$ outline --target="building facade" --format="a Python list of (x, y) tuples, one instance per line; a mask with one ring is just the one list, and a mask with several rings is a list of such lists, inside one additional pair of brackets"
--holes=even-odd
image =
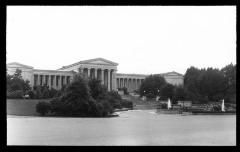
[[(129, 74), (117, 73), (117, 69), (118, 63), (113, 62), (102, 58), (96, 58), (94, 59), (86, 60), (75, 63), (70, 65), (64, 66), (56, 70), (46, 70), (34, 69), (33, 67), (15, 62), (7, 64), (7, 74), (13, 74), (19, 68), (22, 72), (22, 76), (24, 80), (30, 80), (30, 86), (32, 87), (36, 85), (46, 85), (50, 87), (48, 88), (53, 88), (58, 90), (62, 88), (62, 86), (69, 84), (73, 79), (74, 75), (78, 73), (78, 72), (83, 73), (84, 76), (94, 78), (101, 80), (101, 83), (107, 87), (109, 91), (112, 90), (116, 90), (120, 88), (126, 87), (130, 93), (138, 89), (144, 80), (148, 75), (136, 74)], [(161, 74), (165, 79), (169, 83), (175, 85), (183, 85), (183, 75), (176, 72), (169, 72)]]

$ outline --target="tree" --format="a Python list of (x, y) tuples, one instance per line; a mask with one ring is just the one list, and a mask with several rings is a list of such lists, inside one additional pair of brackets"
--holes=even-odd
[(163, 87), (162, 88), (160, 92), (161, 98), (163, 99), (167, 99), (168, 98), (173, 99), (174, 93), (174, 86), (168, 83)]
[(105, 98), (107, 94), (107, 90), (106, 86), (105, 86), (101, 84), (101, 80), (100, 80), (93, 78), (94, 79), (90, 79), (88, 83), (88, 84), (90, 88), (90, 93), (92, 97), (96, 100), (100, 100)]
[(194, 67), (190, 67), (186, 72), (184, 79), (184, 86), (187, 93), (187, 95), (186, 96), (192, 100), (204, 102), (213, 101), (218, 101), (224, 97), (224, 93), (226, 89), (226, 81), (224, 78), (224, 74), (218, 69), (209, 68), (205, 69), (200, 69), (200, 70)]
[(225, 81), (226, 81), (226, 89), (224, 93), (224, 98), (227, 100), (225, 101), (234, 102), (236, 103), (236, 63), (234, 66), (232, 63), (228, 65), (221, 69), (222, 74), (223, 73)]
[[(51, 105), (51, 109), (52, 113), (56, 115), (69, 116), (92, 117), (96, 117), (107, 116), (113, 112), (113, 108), (108, 99), (107, 100), (107, 95), (105, 95), (105, 89), (96, 79), (92, 80), (89, 80), (81, 75), (76, 75), (74, 78), (73, 82), (68, 85), (64, 90), (61, 96), (50, 101)], [(93, 95), (94, 97), (91, 96)]]
[(28, 94), (31, 89), (30, 85), (28, 80), (24, 81), (21, 75), (21, 70), (17, 69), (15, 73), (12, 75), (7, 74), (6, 78), (7, 80), (7, 97), (10, 98), (12, 97), (17, 98), (23, 98), (21, 97), (25, 94)]
[(197, 80), (198, 82), (198, 91), (202, 96), (207, 98), (208, 100), (213, 101), (217, 101), (223, 98), (225, 87), (225, 82), (223, 73), (217, 69), (208, 68), (207, 70), (202, 71)]
[(184, 86), (190, 93), (194, 94), (198, 94), (198, 82), (197, 80), (201, 72), (199, 69), (192, 66), (193, 67), (188, 68), (184, 76)]
[(111, 91), (107, 93), (107, 98), (106, 98), (109, 103), (110, 103), (113, 108), (118, 108), (118, 109), (122, 108), (122, 99), (120, 95), (119, 96), (118, 92), (114, 91)]
[(185, 90), (183, 86), (176, 86), (174, 90), (174, 95), (173, 100), (176, 101), (182, 101), (187, 99), (187, 95), (186, 88)]
[[(144, 96), (144, 95), (148, 97), (153, 98), (158, 95), (159, 95), (159, 93), (166, 84), (166, 82), (164, 78), (165, 77), (163, 77), (159, 75), (151, 75), (147, 77), (146, 77), (142, 84), (141, 85), (139, 90), (140, 94), (140, 96)], [(159, 92), (157, 91), (159, 90)]]
[(50, 111), (51, 107), (49, 103), (47, 102), (39, 102), (36, 106), (36, 111), (42, 115), (44, 116), (46, 114)]

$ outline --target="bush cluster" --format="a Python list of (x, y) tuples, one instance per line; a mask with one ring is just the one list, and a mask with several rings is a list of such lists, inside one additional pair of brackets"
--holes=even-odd
[(213, 111), (220, 112), (221, 110), (221, 106), (219, 105), (213, 105), (212, 110)]
[(133, 109), (133, 102), (123, 99), (122, 98), (121, 107), (124, 108), (128, 108)]
[(49, 89), (49, 86), (45, 85), (41, 86), (39, 85), (37, 86), (33, 86), (33, 88), (30, 92), (29, 90), (29, 94), (30, 98), (35, 99), (43, 99), (50, 98), (59, 97), (61, 94), (62, 91), (63, 93), (64, 87), (60, 90), (57, 90), (53, 88)]
[(45, 115), (49, 112), (50, 112), (51, 108), (51, 107), (50, 103), (46, 102), (39, 102), (36, 106), (36, 111), (39, 113), (44, 116)]
[[(59, 116), (93, 117), (104, 117), (108, 116), (113, 113), (114, 109), (118, 108), (127, 107), (132, 107), (130, 101), (122, 101), (121, 96), (115, 91), (107, 92), (106, 86), (101, 85), (101, 81), (96, 79), (87, 79), (77, 74), (72, 83), (71, 83), (62, 91), (61, 96), (55, 98), (51, 100), (49, 104), (40, 104), (36, 107), (38, 112), (43, 111), (46, 113), (50, 112), (51, 114)], [(45, 107), (46, 111), (43, 110)]]
[(7, 89), (7, 98), (12, 99), (19, 99), (23, 98), (24, 94), (25, 93), (21, 90), (17, 90), (9, 91)]
[(164, 103), (162, 104), (161, 105), (162, 110), (163, 109), (167, 109), (167, 105), (168, 104)]
[(24, 95), (29, 93), (29, 92), (31, 89), (28, 79), (27, 81), (23, 80), (22, 75), (21, 77), (21, 73), (22, 71), (18, 69), (17, 69), (13, 75), (9, 75), (9, 74), (6, 75), (7, 83), (7, 91), (6, 89), (7, 98), (12, 98), (16, 99), (23, 98)]

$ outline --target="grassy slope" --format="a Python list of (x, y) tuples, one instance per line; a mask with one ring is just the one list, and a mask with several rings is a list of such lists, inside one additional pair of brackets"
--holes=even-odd
[(32, 116), (36, 116), (40, 115), (36, 112), (36, 107), (35, 109), (36, 104), (40, 101), (48, 101), (51, 99), (7, 99), (7, 114), (10, 115)]

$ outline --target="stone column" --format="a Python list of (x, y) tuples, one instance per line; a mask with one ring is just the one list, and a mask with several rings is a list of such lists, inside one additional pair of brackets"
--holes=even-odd
[(108, 69), (108, 81), (107, 85), (108, 87), (108, 91), (110, 91), (110, 69)]
[(53, 88), (56, 89), (56, 77), (57, 76), (53, 75)]
[(116, 79), (116, 70), (113, 70), (112, 75), (112, 89), (116, 91), (117, 90)]
[(59, 79), (58, 86), (60, 90), (62, 87), (62, 76), (60, 74)]
[(134, 88), (133, 90), (134, 79), (132, 79), (131, 86), (131, 92), (133, 92)]
[(122, 78), (118, 79), (120, 80), (120, 88), (122, 88)]
[(133, 92), (134, 89), (134, 79), (132, 79), (131, 88)]
[(137, 79), (137, 89), (139, 89), (139, 79)]
[(39, 75), (37, 73), (35, 79), (36, 77), (36, 86), (39, 85)]
[(129, 79), (127, 77), (126, 82), (126, 86), (128, 92), (129, 90)]
[(117, 88), (120, 88), (120, 81), (118, 77), (117, 81), (118, 83)]
[(95, 79), (97, 79), (97, 68), (95, 68)]
[(135, 79), (134, 88), (135, 91), (137, 88), (137, 79)]
[(131, 93), (133, 89), (133, 87), (132, 89), (133, 79), (131, 79), (130, 87)]
[(116, 78), (116, 88), (118, 88), (118, 78)]
[(101, 84), (104, 85), (104, 69), (101, 69)]
[(125, 87), (124, 86), (124, 78), (121, 78), (122, 82), (121, 80), (121, 88)]
[(135, 91), (136, 88), (136, 79), (134, 79), (134, 82), (133, 87)]
[(128, 77), (128, 88), (127, 86), (128, 89), (128, 93), (130, 90), (130, 79)]
[(48, 84), (50, 90), (51, 88), (51, 75), (48, 75)]
[(92, 69), (88, 68), (88, 72), (87, 76), (90, 77), (90, 70)]
[(43, 75), (42, 78), (42, 85), (46, 84), (45, 83), (45, 75)]
[(62, 76), (63, 82), (63, 87), (65, 84), (65, 80), (66, 80), (65, 76)]
[[(58, 75), (56, 75), (56, 84), (58, 84), (56, 87), (56, 89), (59, 89), (59, 84), (60, 86), (59, 82), (60, 76)], [(59, 79), (58, 80), (58, 78), (59, 78)]]

